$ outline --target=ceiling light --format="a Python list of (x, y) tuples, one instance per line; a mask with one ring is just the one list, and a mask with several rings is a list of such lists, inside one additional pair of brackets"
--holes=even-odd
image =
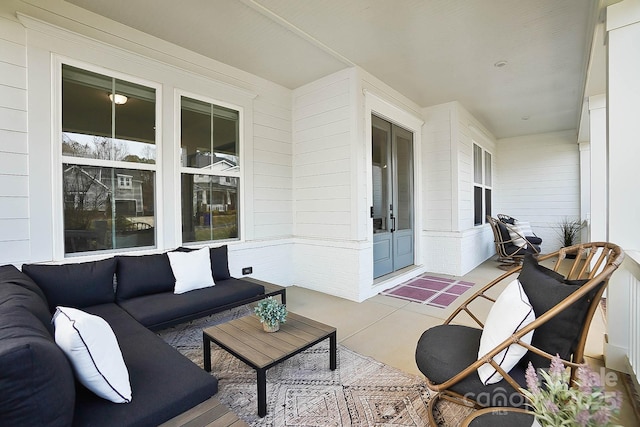
[(527, 116), (522, 116), (521, 119), (525, 121), (530, 119), (530, 116), (526, 115)]
[(128, 100), (129, 99), (125, 96), (120, 94), (109, 94), (109, 99), (118, 105), (122, 105), (126, 103)]
[(494, 63), (494, 67), (499, 68), (501, 68), (507, 65), (507, 61), (503, 60), (497, 61), (499, 62)]

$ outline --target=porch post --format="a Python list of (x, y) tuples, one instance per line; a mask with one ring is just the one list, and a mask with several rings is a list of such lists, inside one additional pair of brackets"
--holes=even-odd
[[(608, 53), (608, 141), (608, 240), (621, 246), (627, 254), (627, 264), (632, 261), (640, 249), (640, 80), (640, 10), (640, 0), (625, 0), (607, 8)], [(605, 348), (606, 363), (608, 367), (624, 371), (634, 369), (636, 376), (640, 373), (640, 366), (632, 366), (639, 327), (638, 309), (640, 305), (640, 274), (634, 272), (635, 268), (626, 267), (615, 273), (611, 279), (608, 296), (607, 325), (608, 341)]]

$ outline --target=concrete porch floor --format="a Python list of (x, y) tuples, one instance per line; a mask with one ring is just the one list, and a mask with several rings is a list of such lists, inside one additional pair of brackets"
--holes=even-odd
[[(439, 324), (446, 318), (457, 304), (479, 288), (504, 272), (497, 267), (498, 263), (494, 260), (488, 260), (463, 277), (442, 276), (473, 282), (477, 285), (462, 296), (447, 309), (440, 309), (388, 296), (378, 295), (360, 303), (295, 286), (287, 287), (287, 305), (289, 310), (336, 327), (338, 332), (338, 342), (348, 348), (411, 374), (422, 375), (416, 366), (414, 356), (416, 344), (421, 335), (426, 329)], [(588, 362), (596, 372), (604, 367), (603, 345), (606, 328), (604, 314), (600, 309), (593, 319), (587, 343), (586, 353)], [(623, 407), (618, 421), (621, 425), (629, 427), (640, 425), (640, 420), (636, 416), (628, 392), (622, 381), (618, 381), (615, 387), (623, 393)]]

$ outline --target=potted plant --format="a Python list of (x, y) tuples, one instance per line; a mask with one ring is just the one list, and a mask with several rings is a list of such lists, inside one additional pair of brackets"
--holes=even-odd
[(560, 238), (563, 247), (568, 247), (573, 245), (579, 242), (580, 232), (583, 227), (583, 223), (579, 220), (575, 219), (565, 218), (558, 224), (557, 232)]
[(560, 358), (556, 356), (552, 360), (549, 370), (539, 370), (543, 380), (541, 384), (534, 368), (530, 362), (526, 372), (527, 389), (520, 389), (529, 401), (529, 405), (535, 416), (536, 421), (533, 426), (539, 425), (545, 427), (565, 426), (570, 427), (604, 427), (615, 426), (613, 419), (620, 411), (622, 398), (619, 392), (606, 391), (599, 375), (591, 370), (587, 365), (583, 365), (578, 368), (574, 385), (570, 387), (570, 376)]
[(272, 297), (269, 297), (260, 301), (255, 308), (255, 312), (263, 325), (263, 329), (267, 332), (275, 332), (279, 330), (280, 323), (284, 323), (286, 321), (287, 311), (286, 306), (281, 303)]

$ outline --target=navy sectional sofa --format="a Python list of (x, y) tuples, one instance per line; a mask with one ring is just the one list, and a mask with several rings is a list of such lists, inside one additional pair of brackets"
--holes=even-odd
[[(0, 425), (7, 426), (153, 426), (168, 420), (188, 410), (217, 393), (217, 379), (204, 371), (157, 336), (153, 331), (264, 298), (264, 286), (230, 277), (227, 265), (227, 247), (210, 250), (216, 284), (213, 288), (200, 289), (177, 295), (173, 293), (174, 279), (166, 253), (140, 256), (118, 256), (104, 260), (77, 264), (51, 265), (24, 264), (21, 271), (12, 265), (0, 266), (0, 394)], [(51, 318), (57, 306), (73, 307), (101, 317), (109, 323), (116, 337), (129, 373), (132, 395), (131, 403), (117, 404), (100, 398), (76, 381), (70, 363), (55, 342)]]

